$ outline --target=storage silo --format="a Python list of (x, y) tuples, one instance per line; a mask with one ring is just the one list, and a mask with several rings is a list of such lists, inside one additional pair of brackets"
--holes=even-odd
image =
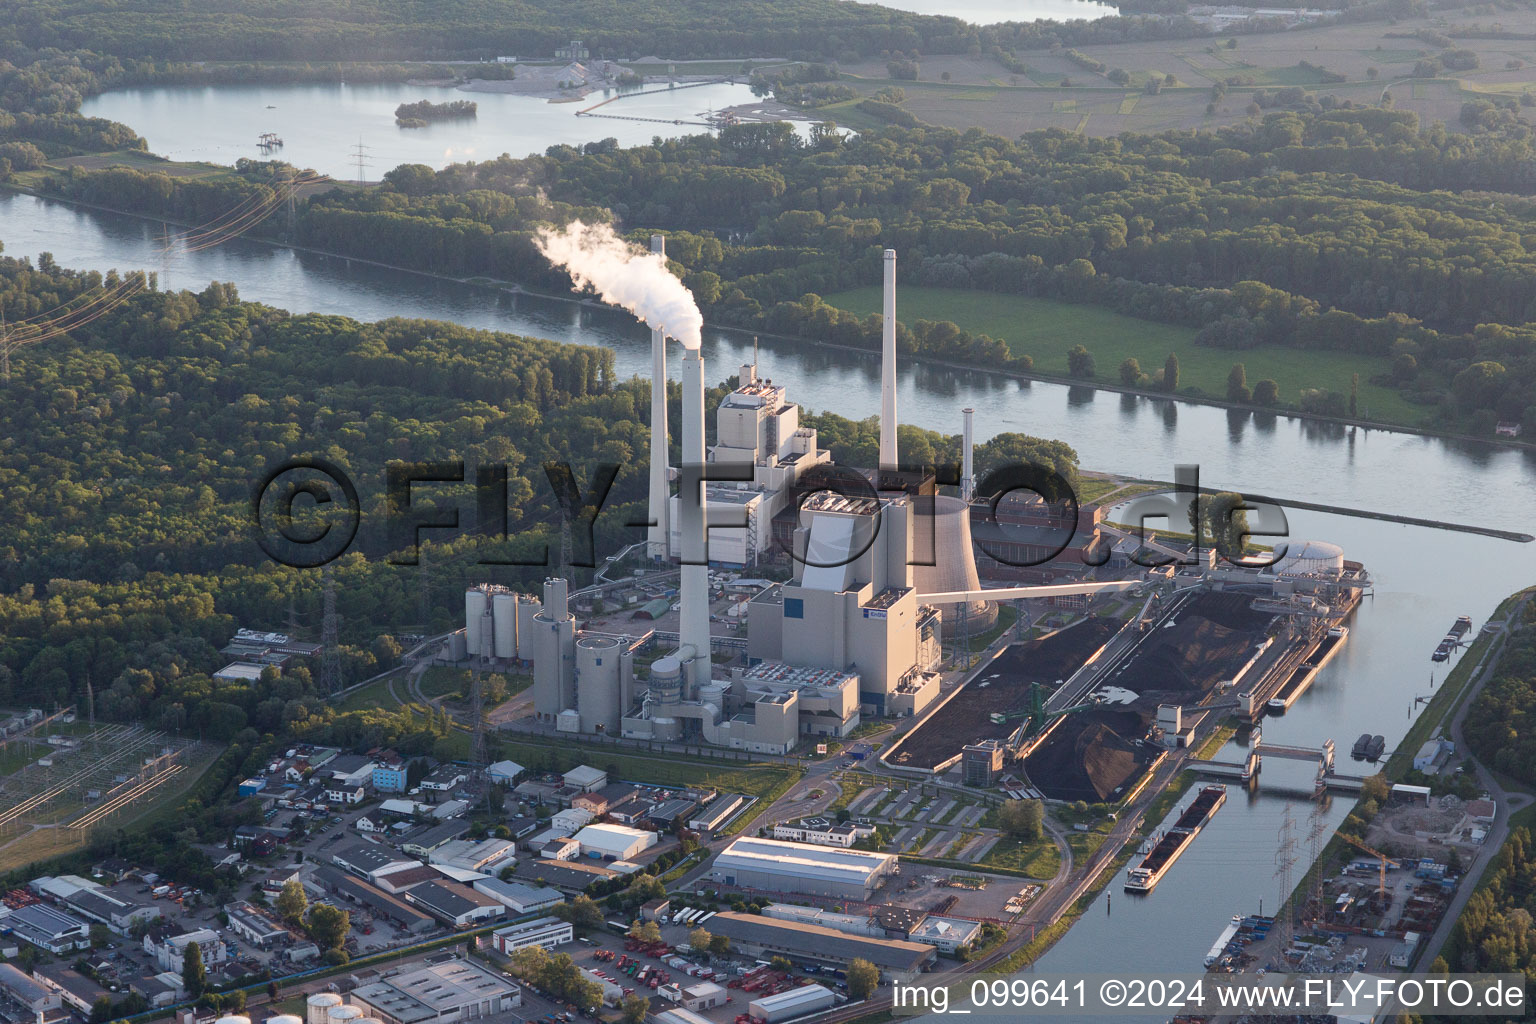
[(538, 602), (532, 599), (525, 601), (520, 601), (515, 605), (516, 629), (516, 657), (524, 661), (534, 661), (537, 656), (537, 648), (535, 618), (541, 610)]
[(568, 609), (568, 587), (565, 579), (551, 578), (545, 581), (543, 607), (534, 619), (534, 630), (538, 638), (534, 655), (534, 701), (536, 714), (543, 720), (553, 720), (563, 711), (573, 708), (575, 699), (574, 674), (576, 624)]
[(353, 1024), (364, 1016), (364, 1011), (359, 1007), (351, 1005), (339, 1005), (331, 1008), (328, 1012), (328, 1024)]
[(508, 660), (515, 658), (517, 651), (517, 629), (518, 595), (510, 591), (503, 590), (495, 593), (492, 598), (492, 606), (494, 626), (494, 655), (497, 659)]
[(584, 637), (576, 642), (576, 697), (582, 733), (602, 732), (613, 735), (619, 735), (621, 714), (620, 699), (620, 675), (619, 642), (611, 637)]
[(265, 1024), (304, 1024), (303, 1019), (296, 1015), (290, 1014), (280, 1014), (267, 1017)]
[(998, 612), (996, 604), (979, 599), (968, 602), (936, 602), (923, 599), (920, 595), (980, 590), (971, 535), (969, 506), (958, 498), (945, 495), (923, 495), (915, 498), (916, 514), (913, 526), (914, 536), (924, 538), (920, 545), (926, 547), (926, 537), (932, 535), (932, 563), (913, 566), (914, 582), (922, 603), (932, 604), (941, 611), (944, 637), (956, 637), (964, 630), (973, 635), (986, 630), (996, 623)]
[(482, 628), (483, 618), (487, 608), (487, 595), (484, 589), (478, 586), (467, 589), (465, 599), (465, 631), (466, 649), (470, 658), (478, 657), (482, 648)]
[(372, 1017), (362, 1017), (353, 1022), (353, 1024), (385, 1024), (380, 1018)]
[(682, 664), (676, 656), (669, 655), (659, 658), (653, 662), (650, 669), (649, 692), (653, 703), (664, 706), (675, 705), (681, 703), (682, 687)]
[(343, 1001), (340, 995), (333, 993), (318, 993), (308, 997), (306, 1004), (306, 1024), (328, 1024), (330, 1009), (342, 1005)]
[(214, 1024), (251, 1024), (250, 1018), (242, 1015), (227, 1015), (217, 1018)]

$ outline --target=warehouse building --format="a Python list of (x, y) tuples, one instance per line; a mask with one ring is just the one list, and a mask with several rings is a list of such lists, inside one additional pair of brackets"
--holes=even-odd
[(747, 805), (749, 798), (742, 794), (726, 793), (718, 796), (699, 811), (688, 822), (688, 827), (695, 831), (714, 831), (722, 827), (742, 809)]
[(472, 883), (475, 890), (500, 902), (513, 914), (522, 915), (548, 910), (564, 901), (564, 896), (557, 890), (547, 886), (531, 886), (512, 881), (504, 881), (498, 878), (482, 878)]
[(844, 966), (856, 958), (868, 960), (886, 973), (902, 979), (908, 979), (924, 971), (935, 961), (937, 952), (933, 946), (905, 940), (884, 939), (848, 934), (827, 927), (733, 912), (719, 912), (709, 919), (708, 930), (715, 935), (724, 935), (730, 940), (732, 948), (745, 954), (765, 957), (784, 956), (794, 961)]
[(461, 1021), (497, 1015), (521, 1006), (521, 990), (504, 976), (469, 960), (451, 959), (412, 970), (354, 989), (348, 999), (367, 1015), (389, 1024), (456, 1024)]
[(331, 868), (319, 868), (315, 874), (316, 880), (327, 889), (346, 899), (365, 907), (376, 916), (389, 921), (410, 933), (420, 933), (433, 930), (436, 926), (432, 917), (374, 886)]
[(657, 843), (657, 833), (622, 825), (590, 825), (581, 829), (574, 837), (584, 855), (616, 860), (627, 860)]
[(492, 946), (503, 955), (509, 955), (520, 949), (531, 946), (538, 946), (547, 950), (572, 941), (574, 936), (572, 924), (552, 916), (514, 924), (498, 929), (492, 933)]
[(10, 963), (0, 963), (0, 992), (10, 1001), (22, 1007), (40, 1021), (46, 1016), (55, 1016), (62, 1008), (62, 998), (59, 992), (34, 979)]
[(413, 887), (403, 895), (406, 901), (427, 911), (443, 922), (455, 927), (463, 927), (479, 921), (493, 920), (504, 915), (506, 908), (499, 900), (459, 884), (446, 881), (433, 881)]
[(768, 839), (742, 838), (734, 842), (715, 859), (710, 875), (717, 883), (772, 892), (794, 892), (866, 901), (885, 879), (898, 871), (898, 858), (892, 854), (817, 846)]
[(798, 1018), (830, 1008), (836, 1004), (836, 996), (832, 991), (821, 985), (807, 985), (753, 999), (749, 1004), (749, 1013), (753, 1018), (772, 1024)]
[(661, 986), (658, 992), (662, 997), (678, 1004), (684, 1009), (695, 1012), (700, 1012), (724, 1004), (730, 995), (724, 987), (709, 981), (697, 981), (691, 984), (677, 982)]
[(85, 921), (46, 905), (40, 903), (19, 907), (6, 918), (6, 924), (14, 936), (32, 945), (56, 954), (76, 949), (86, 949), (89, 945), (89, 924)]
[(374, 882), (380, 876), (405, 868), (418, 866), (418, 862), (402, 856), (388, 847), (375, 843), (358, 841), (332, 854), (332, 863), (346, 871)]

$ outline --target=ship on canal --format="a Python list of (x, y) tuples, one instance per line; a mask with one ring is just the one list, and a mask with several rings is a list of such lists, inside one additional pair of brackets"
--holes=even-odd
[(1195, 799), (1180, 816), (1176, 823), (1162, 835), (1139, 864), (1129, 869), (1124, 887), (1129, 892), (1150, 893), (1166, 872), (1179, 857), (1225, 802), (1227, 795), (1226, 787), (1222, 785), (1204, 786)]

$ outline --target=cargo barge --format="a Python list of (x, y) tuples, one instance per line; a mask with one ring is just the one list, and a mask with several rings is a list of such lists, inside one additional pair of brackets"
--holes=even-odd
[(1267, 710), (1272, 713), (1283, 713), (1308, 689), (1318, 674), (1339, 651), (1347, 638), (1349, 631), (1347, 627), (1341, 625), (1330, 628), (1309, 661), (1295, 669), (1273, 698), (1267, 702)]
[(1455, 621), (1450, 631), (1437, 646), (1432, 656), (1432, 662), (1443, 662), (1448, 660), (1453, 652), (1464, 642), (1463, 638), (1471, 630), (1471, 618), (1467, 616), (1460, 616)]
[(1385, 750), (1385, 740), (1383, 735), (1360, 734), (1351, 751), (1352, 759), (1376, 762)]
[(1129, 869), (1124, 887), (1129, 892), (1150, 893), (1167, 871), (1225, 802), (1227, 795), (1226, 787), (1222, 785), (1206, 785), (1171, 828), (1158, 839), (1141, 863)]

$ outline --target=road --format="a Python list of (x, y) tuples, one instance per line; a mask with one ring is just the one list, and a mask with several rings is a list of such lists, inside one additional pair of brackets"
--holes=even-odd
[[(1417, 967), (1422, 970), (1443, 948), (1475, 888), (1475, 881), (1481, 872), (1481, 866), (1497, 854), (1508, 837), (1511, 813), (1531, 803), (1529, 794), (1508, 792), (1487, 769), (1469, 753), (1465, 762), (1473, 766), (1479, 782), (1497, 804), (1496, 816), (1485, 842), (1468, 862), (1463, 884), (1459, 886), (1441, 921), (1427, 943), (1423, 944)], [(1494, 675), (1513, 624), (1519, 622), (1531, 594), (1522, 597), (1498, 628), (1496, 642), (1490, 648), (1481, 672), (1472, 682), (1463, 696), (1450, 724), (1448, 734), (1458, 751), (1468, 750), (1462, 731), (1466, 716), (1477, 695)]]

